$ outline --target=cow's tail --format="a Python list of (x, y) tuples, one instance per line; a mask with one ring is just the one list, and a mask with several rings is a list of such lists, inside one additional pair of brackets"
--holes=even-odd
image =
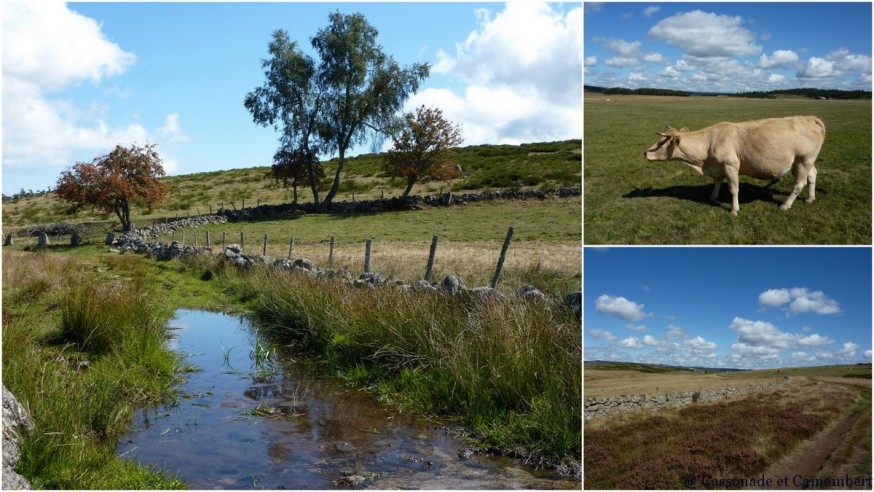
[(814, 116), (812, 117), (814, 122), (820, 129), (823, 139), (824, 140), (826, 133), (826, 131), (825, 126), (823, 122), (819, 117)]

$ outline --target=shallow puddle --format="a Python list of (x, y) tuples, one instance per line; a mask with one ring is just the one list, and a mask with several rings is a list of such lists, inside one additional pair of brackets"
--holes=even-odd
[[(173, 348), (187, 355), (186, 361), (199, 369), (188, 375), (180, 390), (182, 397), (173, 405), (147, 409), (137, 416), (133, 431), (122, 440), (117, 451), (129, 459), (167, 469), (196, 489), (320, 489), (343, 488), (434, 489), (529, 489), (580, 488), (579, 480), (545, 470), (536, 470), (513, 459), (478, 455), (466, 457), (464, 443), (446, 433), (440, 423), (406, 415), (378, 402), (373, 396), (317, 374), (308, 363), (268, 352), (246, 319), (211, 312), (180, 310), (171, 324), (174, 330)], [(346, 474), (366, 478), (362, 484)]]

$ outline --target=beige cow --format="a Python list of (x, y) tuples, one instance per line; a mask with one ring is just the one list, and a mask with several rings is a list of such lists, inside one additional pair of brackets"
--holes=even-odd
[(727, 178), (732, 198), (731, 214), (736, 215), (739, 210), (738, 193), (740, 175), (766, 180), (776, 180), (791, 170), (796, 180), (792, 192), (780, 208), (788, 211), (805, 184), (809, 184), (808, 204), (815, 200), (815, 184), (817, 171), (814, 164), (825, 138), (825, 126), (819, 118), (814, 116), (796, 116), (792, 117), (765, 119), (740, 123), (721, 123), (690, 133), (686, 127), (678, 131), (666, 124), (669, 132), (657, 134), (662, 138), (643, 154), (648, 161), (681, 160), (703, 175), (712, 177), (715, 184), (710, 199), (716, 201), (722, 180)]

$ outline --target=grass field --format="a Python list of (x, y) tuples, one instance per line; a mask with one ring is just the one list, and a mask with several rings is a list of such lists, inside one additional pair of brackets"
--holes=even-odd
[[(788, 478), (788, 488), (801, 488), (807, 479), (808, 488), (870, 488), (871, 454), (871, 364), (832, 366), (715, 373), (705, 374), (698, 371), (641, 372), (622, 367), (593, 369), (587, 363), (584, 378), (584, 396), (653, 393), (657, 384), (660, 392), (687, 391), (760, 382), (789, 375), (789, 380), (779, 387), (737, 397), (676, 407), (628, 412), (587, 422), (584, 431), (584, 488), (589, 489), (629, 489), (748, 488), (744, 480), (762, 477), (773, 480), (768, 488), (780, 488), (775, 482)], [(847, 476), (862, 482), (848, 486), (821, 485)]]
[[(586, 245), (609, 244), (871, 244), (871, 101), (824, 101), (794, 98), (770, 100), (710, 97), (610, 96), (587, 93), (585, 97), (584, 217), (585, 241)], [(817, 199), (811, 205), (800, 200), (786, 213), (778, 208), (792, 190), (791, 172), (771, 188), (764, 182), (741, 176), (739, 197), (741, 209), (737, 218), (729, 215), (731, 197), (726, 186), (722, 187), (718, 205), (709, 201), (712, 179), (701, 176), (681, 162), (646, 162), (642, 153), (659, 139), (654, 133), (665, 130), (663, 124), (697, 130), (724, 121), (738, 121), (808, 114), (819, 116), (826, 125), (826, 138), (817, 162)]]

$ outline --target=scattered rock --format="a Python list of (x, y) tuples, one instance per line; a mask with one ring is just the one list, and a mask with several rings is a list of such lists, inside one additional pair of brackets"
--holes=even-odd
[(40, 232), (38, 236), (37, 244), (41, 246), (46, 246), (50, 244), (48, 237), (48, 235), (44, 232)]
[(14, 470), (20, 457), (19, 432), (33, 432), (34, 424), (27, 412), (10, 391), (3, 384), (2, 391), (2, 423), (3, 427), (2, 440), (2, 489), (31, 489), (30, 483)]
[(440, 284), (440, 289), (446, 292), (454, 295), (459, 293), (465, 289), (465, 285), (462, 279), (451, 274), (446, 276)]
[(109, 233), (108, 233), (105, 239), (105, 245), (112, 245), (115, 241), (115, 235), (111, 232)]
[(291, 266), (311, 271), (316, 271), (316, 266), (315, 261), (303, 258), (295, 259)]
[(10, 234), (7, 234), (7, 235), (4, 242), (4, 246), (8, 246), (13, 245), (13, 236), (10, 232)]
[(581, 319), (582, 315), (582, 291), (575, 291), (568, 294), (566, 299), (568, 304), (570, 305), (578, 319)]
[(71, 234), (70, 243), (73, 246), (77, 246), (82, 245), (83, 241), (80, 235), (76, 233)]
[(521, 287), (516, 293), (525, 300), (533, 303), (540, 304), (547, 304), (547, 296), (533, 286), (526, 284)]
[(458, 456), (460, 459), (464, 460), (468, 460), (472, 458), (474, 454), (474, 451), (470, 449), (466, 448), (459, 451)]

